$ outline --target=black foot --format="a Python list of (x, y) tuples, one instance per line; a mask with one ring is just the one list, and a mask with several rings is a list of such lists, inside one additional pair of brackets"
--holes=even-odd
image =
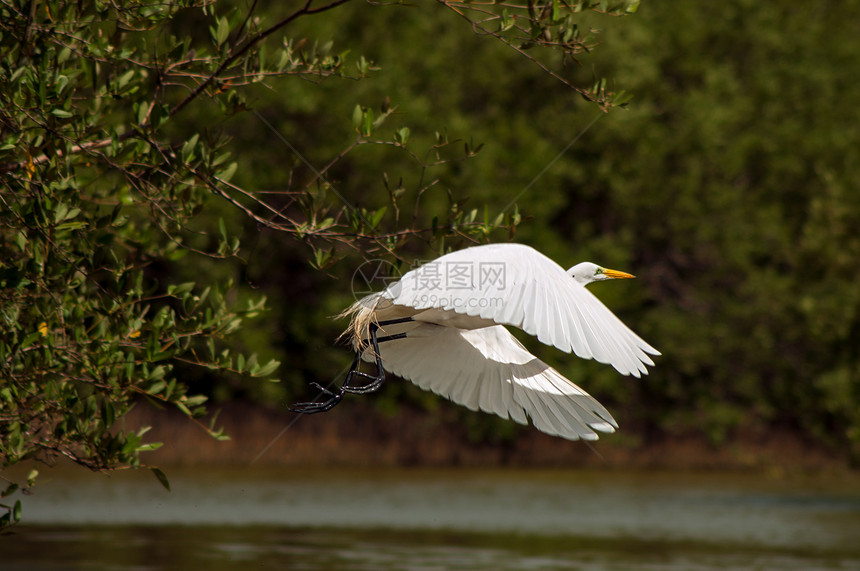
[[(376, 374), (366, 373), (360, 370), (362, 350), (358, 351), (342, 385), (336, 392), (330, 390), (315, 382), (310, 385), (319, 390), (321, 395), (330, 397), (323, 401), (297, 403), (288, 408), (292, 412), (303, 414), (311, 414), (329, 411), (341, 401), (345, 393), (360, 394), (365, 394), (376, 391), (384, 384), (385, 376), (379, 349), (379, 343), (396, 339), (401, 339), (406, 337), (405, 333), (377, 338), (377, 331), (380, 325), (385, 325), (413, 321), (410, 317), (370, 325), (370, 339), (364, 342), (373, 349), (376, 360)], [(358, 385), (352, 385), (353, 380), (359, 377), (371, 380), (368, 384)]]

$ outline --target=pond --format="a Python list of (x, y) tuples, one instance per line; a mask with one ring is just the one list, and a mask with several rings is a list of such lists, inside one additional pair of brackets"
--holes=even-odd
[(33, 495), (24, 498), (25, 524), (0, 540), (0, 570), (114, 569), (141, 570), (204, 568), (214, 570), (254, 569), (375, 570), (589, 570), (860, 569), (860, 478), (846, 474), (838, 477), (768, 477), (757, 474), (719, 473), (671, 473), (506, 469), (341, 469), (205, 468), (168, 469), (172, 491), (163, 490), (151, 474), (143, 471), (106, 476), (68, 469), (47, 471)]

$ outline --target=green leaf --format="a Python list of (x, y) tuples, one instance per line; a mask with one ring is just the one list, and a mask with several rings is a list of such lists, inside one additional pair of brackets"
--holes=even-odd
[(144, 102), (140, 102), (138, 105), (138, 110), (137, 123), (140, 125), (144, 125), (146, 118), (148, 110), (148, 106)]
[(362, 123), (363, 116), (362, 107), (357, 104), (353, 111), (352, 118), (352, 122), (354, 127), (356, 131), (360, 131)]
[[(153, 380), (158, 381), (162, 379), (165, 375), (167, 371), (165, 366), (160, 365), (151, 371), (148, 377), (148, 380)], [(153, 390), (149, 392), (154, 392)]]
[(256, 371), (254, 375), (256, 377), (262, 377), (267, 376), (273, 373), (280, 365), (280, 361), (275, 360), (273, 359)]
[(168, 480), (164, 472), (160, 469), (156, 467), (149, 468), (155, 476), (159, 482), (166, 490), (170, 491), (170, 485)]
[(224, 169), (217, 173), (217, 177), (224, 182), (229, 182), (235, 173), (238, 167), (238, 162), (232, 162)]
[(57, 231), (71, 230), (75, 230), (83, 228), (88, 226), (87, 222), (80, 221), (78, 222), (68, 222), (58, 225), (56, 228)]
[(188, 407), (195, 406), (199, 406), (205, 403), (208, 399), (208, 397), (204, 395), (194, 395), (196, 396), (187, 397), (184, 402)]
[(214, 35), (216, 45), (220, 47), (227, 39), (230, 31), (229, 26), (229, 20), (225, 17), (220, 17), (218, 21), (217, 29)]
[(195, 146), (196, 146), (199, 138), (199, 134), (195, 133), (191, 138), (187, 140), (183, 146), (181, 151), (181, 155), (183, 162), (188, 163), (193, 156)]
[(144, 452), (157, 450), (163, 446), (163, 443), (159, 442), (148, 443), (142, 444), (136, 448), (136, 452)]
[(147, 388), (147, 392), (151, 394), (156, 395), (163, 391), (167, 385), (164, 381), (158, 380)]
[(40, 332), (36, 331), (26, 336), (22, 342), (19, 348), (22, 350), (27, 348), (34, 344), (39, 338), (41, 336)]
[(333, 248), (329, 250), (319, 249), (314, 250), (314, 260), (313, 267), (319, 269), (323, 269), (327, 264), (332, 257), (334, 253), (334, 249)]
[(515, 24), (515, 20), (509, 13), (506, 7), (502, 12), (499, 32), (504, 32), (512, 28)]
[(167, 291), (167, 295), (179, 297), (193, 290), (196, 284), (195, 282), (187, 282), (177, 285), (172, 285), (168, 286)]
[(134, 77), (135, 73), (134, 69), (128, 71), (121, 76), (117, 80), (117, 84), (120, 89), (126, 86), (130, 80)]
[(369, 136), (372, 134), (374, 123), (373, 117), (373, 113), (372, 109), (367, 109), (363, 111), (363, 121), (362, 134), (365, 136)]
[(395, 132), (395, 141), (401, 145), (406, 145), (410, 135), (410, 129), (407, 127), (403, 127)]
[(374, 212), (369, 222), (371, 227), (375, 228), (378, 226), (385, 214), (388, 206), (384, 206)]

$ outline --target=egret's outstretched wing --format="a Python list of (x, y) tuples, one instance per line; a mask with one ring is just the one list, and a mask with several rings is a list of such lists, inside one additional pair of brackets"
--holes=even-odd
[(593, 398), (552, 368), (532, 355), (502, 325), (473, 330), (463, 330), (432, 325), (424, 325), (434, 329), (430, 335), (413, 337), (382, 344), (380, 350), (385, 369), (425, 389), (441, 395), (473, 410), (482, 410), (525, 424), (528, 416), (536, 428), (546, 433), (574, 440), (580, 439), (595, 440), (598, 435), (593, 431), (614, 432), (617, 424), (608, 411)]
[(648, 354), (657, 355), (661, 354), (635, 334), (593, 295), (568, 275), (562, 267), (532, 248), (521, 244), (489, 244), (450, 253), (405, 274), (400, 281), (388, 287), (381, 295), (393, 304), (418, 309), (439, 309), (454, 315), (466, 315), (520, 328), (547, 344), (577, 355), (611, 365), (623, 374), (631, 374), (637, 377), (647, 372), (645, 365), (654, 365)]

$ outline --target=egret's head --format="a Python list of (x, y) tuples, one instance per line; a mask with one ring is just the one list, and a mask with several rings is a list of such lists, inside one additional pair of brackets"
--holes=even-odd
[(593, 282), (611, 279), (631, 278), (636, 277), (631, 274), (615, 270), (604, 268), (590, 262), (583, 262), (574, 266), (567, 271), (569, 275), (582, 285), (586, 285)]

